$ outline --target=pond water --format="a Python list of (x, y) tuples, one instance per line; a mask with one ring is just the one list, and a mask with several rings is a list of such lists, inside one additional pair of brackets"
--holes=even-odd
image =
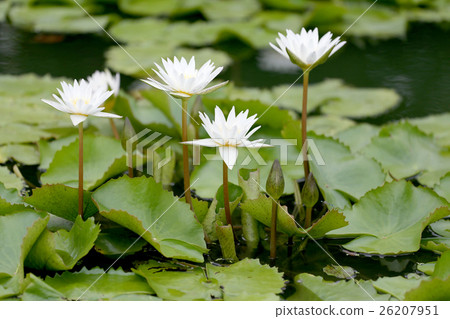
[[(413, 24), (408, 33), (406, 39), (394, 39), (382, 41), (351, 41), (338, 53), (332, 59), (332, 63), (327, 63), (315, 69), (311, 76), (312, 83), (328, 78), (342, 78), (346, 83), (359, 87), (387, 87), (395, 89), (404, 99), (396, 109), (368, 121), (376, 124), (407, 117), (417, 117), (450, 111), (450, 75), (450, 32), (431, 24)], [(52, 43), (44, 43), (37, 41), (36, 35), (17, 30), (4, 23), (0, 27), (0, 73), (9, 74), (20, 74), (30, 72), (75, 78), (81, 78), (91, 74), (96, 70), (104, 68), (104, 51), (114, 44), (110, 39), (102, 35), (67, 36), (62, 42)], [(300, 74), (263, 71), (258, 66), (257, 52), (247, 59), (237, 62), (222, 74), (223, 79), (231, 79), (242, 86), (251, 86), (266, 87), (295, 81)], [(134, 80), (123, 76), (123, 82), (126, 86)]]

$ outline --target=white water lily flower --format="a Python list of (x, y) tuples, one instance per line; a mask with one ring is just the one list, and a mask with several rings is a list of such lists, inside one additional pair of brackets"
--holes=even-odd
[(80, 123), (86, 120), (88, 116), (106, 117), (113, 118), (121, 118), (121, 116), (114, 114), (103, 112), (104, 107), (100, 107), (113, 93), (113, 91), (108, 91), (104, 89), (96, 89), (92, 83), (82, 80), (78, 83), (76, 79), (73, 85), (61, 81), (62, 92), (59, 88), (58, 90), (60, 97), (55, 94), (52, 95), (57, 102), (44, 99), (41, 100), (58, 110), (70, 114), (70, 117), (74, 126), (76, 126)]
[(278, 38), (276, 40), (278, 47), (270, 42), (271, 47), (295, 64), (302, 68), (305, 71), (323, 63), (346, 43), (345, 41), (340, 42), (340, 36), (332, 40), (332, 33), (328, 32), (319, 39), (319, 33), (317, 28), (307, 31), (302, 27), (301, 33), (297, 34), (287, 28), (286, 32), (286, 36), (280, 33)]
[(114, 77), (108, 69), (103, 70), (105, 71), (95, 71), (92, 75), (88, 77), (88, 81), (92, 83), (93, 83), (95, 91), (96, 90), (111, 90), (114, 92), (114, 96), (118, 96), (120, 88), (120, 75), (118, 72)]
[(238, 156), (238, 147), (256, 148), (272, 146), (263, 143), (261, 138), (252, 142), (247, 139), (260, 128), (260, 125), (249, 132), (250, 129), (258, 119), (255, 114), (248, 118), (248, 110), (241, 112), (236, 116), (234, 105), (226, 119), (221, 109), (216, 105), (215, 112), (215, 119), (212, 123), (206, 114), (200, 112), (199, 114), (202, 121), (202, 124), (210, 138), (191, 141), (183, 143), (211, 147), (218, 147), (220, 155), (230, 170), (234, 167)]
[(156, 64), (158, 70), (152, 69), (160, 78), (164, 83), (159, 82), (151, 78), (142, 81), (158, 89), (163, 90), (179, 98), (188, 98), (194, 95), (199, 95), (211, 92), (223, 86), (228, 83), (228, 81), (206, 88), (206, 86), (224, 69), (221, 67), (215, 68), (214, 64), (210, 60), (204, 64), (200, 69), (195, 69), (195, 57), (192, 57), (188, 64), (183, 56), (179, 61), (175, 56), (173, 62), (169, 59), (166, 60), (162, 59), (163, 68)]

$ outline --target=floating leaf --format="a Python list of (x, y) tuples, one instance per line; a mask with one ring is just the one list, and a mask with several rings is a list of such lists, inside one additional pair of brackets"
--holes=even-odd
[(38, 142), (40, 158), (40, 168), (44, 169), (48, 169), (50, 164), (54, 157), (57, 151), (61, 150), (61, 148), (70, 144), (77, 139), (76, 135), (61, 138), (53, 141), (41, 140)]
[(10, 172), (8, 168), (4, 166), (0, 166), (0, 182), (7, 188), (13, 188), (19, 191), (24, 187), (24, 185), (23, 180), (16, 175), (14, 173)]
[(165, 190), (151, 178), (141, 177), (132, 179), (126, 176), (110, 181), (94, 192), (93, 198), (98, 205), (101, 214), (105, 217), (133, 231), (151, 244), (166, 257), (185, 259), (197, 262), (203, 262), (203, 253), (207, 251), (202, 227), (195, 219), (193, 214), (188, 205), (179, 201), (172, 193)]
[(296, 301), (350, 301), (373, 300), (386, 301), (389, 299), (389, 295), (379, 295), (369, 281), (356, 281), (352, 280), (348, 281), (343, 280), (335, 282), (325, 281), (322, 277), (312, 275), (307, 273), (303, 273), (296, 276), (295, 279), (296, 293), (287, 300)]
[[(311, 134), (312, 141), (309, 143), (311, 158), (310, 162), (311, 170), (324, 197), (329, 207), (333, 207), (342, 208), (349, 205), (351, 200), (356, 201), (368, 191), (383, 184), (385, 177), (377, 163), (373, 160), (360, 155), (353, 155), (349, 148), (333, 139)], [(310, 148), (315, 146), (315, 150)]]
[(351, 120), (337, 116), (327, 115), (329, 116), (312, 116), (308, 118), (308, 130), (320, 135), (330, 136), (334, 136), (340, 132), (346, 129), (353, 127), (356, 123)]
[(279, 273), (276, 268), (272, 268), (267, 265), (261, 265), (258, 260), (252, 259), (245, 259), (227, 267), (221, 267), (210, 264), (206, 264), (206, 270), (208, 274), (208, 278), (217, 280), (223, 288), (223, 298), (225, 301), (238, 300), (279, 300), (277, 294), (281, 293), (281, 290), (284, 286), (284, 281), (282, 277), (282, 273)]
[[(18, 28), (24, 29), (28, 31), (35, 32), (64, 33), (87, 33), (98, 32), (108, 24), (110, 20), (110, 15), (96, 15), (94, 22), (90, 16), (86, 16), (85, 12), (76, 6), (71, 7), (67, 6), (13, 6), (9, 12), (9, 17), (13, 25)], [(83, 10), (89, 10), (89, 7), (84, 6)]]
[(100, 226), (95, 224), (94, 219), (90, 218), (84, 221), (78, 216), (69, 232), (64, 229), (59, 230), (55, 233), (48, 230), (44, 230), (33, 246), (28, 255), (25, 263), (28, 267), (36, 269), (59, 270), (69, 270), (73, 268), (77, 262), (89, 252), (93, 246), (96, 239), (100, 231)]
[(347, 266), (329, 265), (328, 265), (323, 268), (323, 272), (330, 276), (332, 276), (341, 279), (351, 279), (355, 277), (358, 273), (358, 271), (357, 271), (351, 267)]
[(434, 187), (435, 192), (450, 202), (450, 173), (448, 173), (440, 180), (439, 184)]
[[(84, 139), (84, 189), (92, 190), (99, 186), (108, 179), (121, 173), (127, 169), (124, 150), (122, 148), (120, 141), (104, 136), (95, 136), (87, 135)], [(55, 155), (46, 173), (41, 176), (41, 180), (43, 184), (62, 184), (76, 187), (78, 183), (78, 139), (55, 153)]]
[(8, 159), (12, 159), (23, 164), (28, 165), (34, 165), (39, 164), (39, 153), (36, 149), (36, 147), (32, 145), (18, 144), (10, 144), (5, 146), (0, 147), (0, 163), (5, 163)]
[[(25, 290), (22, 296), (22, 300), (112, 300), (121, 296), (131, 295), (129, 296), (143, 295), (148, 296), (154, 293), (143, 278), (133, 273), (127, 273), (120, 269), (117, 270), (111, 269), (107, 272), (99, 268), (95, 268), (88, 270), (84, 268), (78, 272), (65, 272), (60, 275), (58, 274), (53, 277), (47, 277), (43, 280), (31, 274), (30, 277), (30, 283)], [(151, 298), (151, 300), (159, 300), (156, 298)]]
[(132, 232), (124, 228), (119, 227), (103, 230), (99, 234), (95, 243), (95, 250), (101, 254), (113, 257), (118, 257), (125, 256), (133, 254), (142, 250), (145, 245), (147, 245), (147, 242), (141, 238), (139, 238)]
[(366, 123), (350, 126), (349, 128), (339, 132), (336, 136), (339, 141), (350, 148), (353, 153), (354, 153), (359, 151), (371, 142), (372, 137), (379, 135), (380, 128)]
[[(76, 221), (78, 214), (78, 189), (59, 184), (54, 185), (44, 185), (40, 188), (34, 189), (32, 195), (24, 199), (24, 201), (39, 210), (45, 211), (70, 221)], [(91, 199), (91, 193), (84, 191), (83, 219), (86, 219), (96, 214), (98, 211)]]
[(207, 279), (204, 274), (203, 270), (200, 268), (196, 268), (186, 271), (170, 271), (152, 268), (145, 264), (140, 266), (134, 271), (138, 274), (146, 278), (148, 283), (160, 298), (167, 300), (212, 300), (213, 297), (221, 297), (221, 290), (217, 281), (213, 279)]
[(238, 0), (230, 0), (228, 1), (218, 1), (210, 2), (202, 7), (202, 11), (207, 18), (211, 20), (243, 20), (254, 14), (260, 10), (260, 6), (259, 1), (255, 0), (240, 1)]
[[(0, 215), (0, 241), (2, 244), (0, 247), (0, 288), (3, 284), (5, 290), (0, 292), (3, 297), (18, 294), (24, 274), (23, 264), (26, 257), (31, 248), (45, 227), (48, 221), (48, 215), (35, 212), (24, 208), (20, 211), (4, 215)], [(0, 214), (4, 214), (3, 210)]]
[(359, 236), (343, 246), (348, 249), (359, 252), (379, 254), (397, 254), (417, 251), (420, 247), (421, 233), (427, 225), (441, 218), (446, 216), (450, 213), (446, 201), (439, 197), (432, 191), (428, 189), (414, 187), (411, 183), (403, 181), (389, 183), (369, 192), (350, 208), (346, 208), (343, 212), (349, 224), (345, 227), (329, 232), (327, 236)]
[(167, 15), (171, 13), (177, 6), (179, 2), (178, 0), (154, 0), (150, 2), (146, 0), (119, 0), (118, 3), (119, 8), (123, 13), (141, 16), (152, 15)]
[(407, 122), (389, 125), (381, 129), (379, 135), (373, 138), (370, 144), (363, 148), (362, 152), (375, 159), (381, 164), (384, 170), (389, 172), (397, 179), (406, 178), (421, 173), (423, 174), (419, 178), (424, 177), (424, 173), (429, 173), (444, 170), (443, 175), (450, 169), (450, 154), (444, 153), (444, 150), (434, 142), (433, 138), (427, 135)]
[(450, 113), (445, 113), (441, 114), (433, 115), (421, 118), (407, 119), (410, 123), (416, 126), (422, 131), (435, 137), (437, 143), (442, 146), (450, 147), (450, 128), (448, 124), (450, 121)]
[(401, 276), (391, 277), (383, 277), (379, 278), (375, 281), (373, 281), (373, 286), (379, 291), (383, 293), (387, 293), (391, 295), (400, 300), (405, 300), (405, 293), (413, 289), (417, 288), (426, 277), (422, 277), (414, 274), (410, 274), (407, 278)]

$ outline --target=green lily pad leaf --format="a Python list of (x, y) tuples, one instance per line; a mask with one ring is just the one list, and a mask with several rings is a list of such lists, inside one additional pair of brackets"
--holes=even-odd
[[(4, 144), (17, 143), (30, 143), (39, 141), (42, 138), (51, 138), (52, 134), (31, 126), (23, 124), (17, 123), (13, 123), (0, 126), (0, 145)], [(11, 134), (12, 131), (15, 134)]]
[(8, 168), (4, 166), (0, 166), (0, 182), (7, 188), (15, 189), (19, 191), (24, 187), (24, 183), (23, 180), (16, 175), (14, 173), (10, 172)]
[(305, 230), (301, 229), (301, 233), (305, 234), (308, 233), (308, 237), (318, 238), (322, 238), (329, 232), (335, 229), (338, 229), (347, 225), (348, 225), (344, 215), (336, 209), (334, 209), (329, 211), (319, 219), (311, 225), (311, 227)]
[(3, 297), (17, 294), (20, 289), (20, 285), (23, 280), (24, 274), (23, 264), (26, 257), (31, 248), (41, 233), (45, 228), (49, 218), (48, 214), (37, 213), (33, 211), (25, 208), (20, 211), (3, 215), (3, 212), (0, 213), (0, 240), (2, 244), (0, 247), (0, 287), (4, 285), (4, 291), (0, 291), (0, 293)]
[(31, 281), (25, 290), (22, 296), (22, 300), (111, 300), (120, 296), (129, 295), (150, 295), (154, 293), (143, 278), (133, 273), (127, 273), (120, 269), (116, 270), (110, 269), (106, 274), (104, 270), (99, 268), (95, 268), (88, 270), (85, 268), (78, 272), (65, 272), (60, 275), (58, 274), (53, 277), (47, 277), (43, 280), (33, 275), (30, 276)]
[(43, 92), (52, 93), (56, 93), (56, 89), (60, 84), (61, 81), (67, 81), (67, 78), (53, 78), (48, 75), (43, 76), (39, 76), (30, 72), (29, 74), (15, 75), (0, 75), (0, 96), (9, 97), (36, 97), (36, 103), (40, 101), (39, 97), (42, 97)]
[(358, 273), (358, 271), (357, 271), (351, 267), (347, 266), (329, 265), (328, 265), (323, 268), (323, 272), (330, 276), (332, 276), (341, 279), (351, 279), (355, 277)]
[(390, 296), (388, 295), (379, 295), (369, 281), (347, 281), (343, 280), (335, 282), (325, 281), (322, 277), (312, 275), (307, 273), (303, 273), (296, 276), (295, 279), (296, 293), (289, 298), (290, 301), (355, 301), (370, 300), (387, 301)]
[[(92, 190), (99, 186), (108, 179), (121, 173), (127, 169), (125, 152), (122, 148), (120, 141), (104, 136), (95, 136), (87, 135), (84, 139), (84, 189)], [(56, 152), (48, 170), (41, 177), (42, 184), (63, 184), (69, 186), (78, 187), (78, 139), (67, 146)]]
[(312, 116), (308, 118), (308, 130), (320, 135), (330, 136), (334, 136), (338, 133), (349, 128), (353, 127), (356, 123), (351, 120), (337, 116), (327, 115), (329, 116)]
[(139, 16), (156, 15), (168, 15), (177, 8), (179, 1), (177, 0), (156, 0), (150, 2), (146, 0), (119, 0), (118, 3), (119, 9), (123, 12), (127, 14), (135, 15)]
[(44, 169), (48, 169), (50, 164), (54, 157), (57, 151), (61, 150), (61, 148), (70, 144), (77, 139), (76, 135), (61, 138), (53, 141), (41, 140), (38, 143), (40, 158), (40, 168)]
[(150, 267), (144, 264), (138, 267), (134, 272), (139, 275), (143, 276), (159, 297), (165, 300), (212, 300), (213, 298), (220, 297), (222, 293), (217, 280), (206, 278), (202, 269), (200, 268), (196, 268), (186, 271), (171, 271)]
[(126, 43), (131, 42), (138, 42), (157, 41), (161, 38), (161, 34), (169, 25), (168, 21), (160, 19), (150, 18), (144, 18), (142, 19), (126, 19), (122, 20), (111, 27), (109, 31), (112, 36), (118, 41)]
[(339, 132), (336, 136), (339, 141), (350, 148), (353, 153), (355, 153), (359, 151), (371, 142), (371, 139), (379, 134), (380, 128), (366, 123), (356, 125), (349, 127), (349, 128)]
[[(260, 194), (258, 199), (252, 200), (247, 200), (241, 204), (241, 210), (247, 213), (257, 220), (265, 225), (270, 227), (271, 223), (272, 209), (272, 199), (262, 194)], [(299, 231), (293, 216), (289, 214), (286, 206), (279, 206), (277, 216), (277, 231), (282, 232), (291, 236), (299, 233)]]
[[(95, 22), (76, 6), (71, 7), (67, 6), (13, 6), (10, 10), (8, 15), (13, 25), (18, 28), (33, 32), (66, 33), (88, 33), (99, 32), (100, 28), (105, 28), (110, 21), (111, 16), (107, 15), (98, 15), (94, 16)], [(88, 7), (83, 7), (90, 11)]]
[(415, 274), (410, 274), (407, 278), (401, 276), (391, 277), (383, 277), (379, 278), (375, 281), (373, 281), (373, 286), (379, 291), (383, 293), (387, 293), (391, 295), (400, 300), (405, 300), (405, 293), (413, 289), (417, 288), (426, 277), (422, 277)]
[(450, 250), (450, 238), (442, 237), (434, 237), (430, 238), (423, 238), (421, 242), (421, 248), (423, 249), (432, 251), (437, 254), (440, 254), (449, 250)]
[[(417, 251), (420, 247), (421, 234), (425, 227), (450, 213), (445, 200), (439, 197), (432, 191), (428, 189), (414, 187), (411, 183), (403, 181), (389, 183), (369, 192), (361, 198), (359, 202), (343, 211), (349, 225), (329, 232), (327, 236), (360, 236), (343, 246), (347, 249), (359, 252), (379, 254), (397, 254)], [(408, 212), (408, 218), (404, 217), (404, 212)]]
[(393, 89), (381, 88), (355, 88), (347, 87), (336, 91), (336, 92), (334, 97), (326, 102), (321, 108), (321, 111), (326, 114), (355, 118), (362, 118), (376, 116), (386, 112), (397, 106), (401, 99), (400, 95)]
[(105, 217), (133, 231), (151, 244), (166, 257), (185, 259), (197, 262), (203, 262), (203, 253), (207, 252), (202, 226), (196, 220), (188, 205), (179, 201), (172, 193), (165, 190), (151, 178), (142, 177), (134, 178), (124, 176), (118, 179), (110, 181), (95, 191), (93, 197), (99, 208), (101, 214)]
[[(309, 85), (308, 88), (308, 97), (307, 112), (309, 113), (315, 111), (320, 106), (327, 101), (334, 98), (337, 91), (338, 91), (345, 87), (344, 82), (338, 79), (328, 79), (321, 82)], [(276, 100), (277, 105), (284, 108), (289, 108), (301, 113), (301, 105), (303, 90), (302, 86), (279, 85), (272, 89), (273, 95), (273, 99), (270, 103)]]
[[(25, 197), (24, 201), (39, 210), (45, 211), (57, 216), (72, 221), (76, 221), (78, 214), (78, 189), (59, 184), (54, 185), (44, 185), (40, 188), (34, 189), (32, 195), (28, 197)], [(83, 218), (87, 219), (95, 214), (99, 211), (92, 201), (90, 192), (84, 191), (83, 201), (84, 199), (84, 209)]]
[(208, 20), (243, 20), (256, 13), (260, 10), (260, 5), (259, 1), (255, 0), (240, 1), (238, 0), (231, 0), (227, 1), (218, 1), (210, 2), (202, 6), (202, 11)]
[(433, 274), (436, 263), (437, 262), (431, 262), (427, 263), (419, 263), (417, 266), (417, 270), (418, 270), (424, 273), (429, 276)]
[(450, 202), (450, 173), (448, 173), (440, 180), (439, 184), (434, 187), (435, 192)]
[(245, 259), (227, 267), (221, 267), (210, 264), (206, 264), (206, 270), (208, 274), (208, 278), (217, 280), (223, 288), (223, 298), (225, 301), (240, 300), (279, 300), (277, 294), (281, 293), (281, 290), (284, 286), (284, 281), (281, 272), (280, 274), (274, 266), (272, 268), (267, 265), (261, 265), (258, 260), (252, 259)]
[[(324, 197), (329, 207), (333, 207), (342, 208), (349, 205), (351, 200), (355, 201), (362, 197), (366, 192), (383, 184), (385, 177), (378, 163), (373, 160), (360, 155), (354, 155), (348, 147), (331, 138), (310, 134), (312, 141), (308, 142), (313, 159), (310, 162), (311, 170)], [(316, 149), (312, 149), (313, 145)]]
[(450, 120), (450, 113), (445, 113), (441, 114), (433, 115), (421, 118), (409, 119), (408, 121), (412, 124), (416, 126), (422, 131), (435, 137), (437, 144), (446, 147), (450, 146), (450, 129), (448, 124)]
[(443, 174), (450, 169), (450, 154), (446, 154), (442, 148), (435, 143), (434, 139), (421, 131), (407, 122), (389, 125), (381, 129), (379, 135), (373, 138), (370, 144), (363, 148), (362, 152), (378, 161), (382, 166), (384, 170), (389, 172), (397, 179), (409, 177), (423, 172), (427, 173), (444, 170)]
[(343, 32), (347, 31), (347, 35), (357, 37), (369, 37), (379, 39), (385, 39), (405, 37), (407, 28), (407, 15), (379, 6), (367, 11), (364, 15), (364, 20), (359, 21), (351, 28), (347, 29), (349, 25), (350, 25), (355, 21), (367, 10), (367, 6), (363, 4), (358, 5), (348, 6), (346, 11), (341, 20), (342, 22), (337, 25), (333, 28), (336, 33), (340, 34)]
[(444, 280), (439, 278), (435, 278), (431, 280), (423, 280), (418, 287), (409, 291), (405, 295), (405, 301), (448, 301), (450, 298), (450, 277)]
[(450, 220), (440, 220), (430, 225), (430, 228), (436, 233), (441, 236), (450, 238)]
[(35, 146), (31, 145), (17, 144), (11, 144), (4, 146), (0, 147), (0, 163), (5, 163), (8, 159), (12, 159), (23, 164), (28, 165), (34, 165), (39, 164), (39, 153)]
[(432, 277), (435, 278), (446, 279), (450, 277), (450, 252), (444, 252), (438, 259), (436, 263)]
[(141, 238), (139, 238), (132, 232), (124, 228), (120, 227), (121, 228), (114, 228), (103, 230), (98, 236), (95, 242), (95, 250), (101, 254), (113, 257), (125, 256), (133, 254), (142, 250), (147, 243), (146, 241)]
[(77, 262), (89, 252), (93, 246), (96, 239), (100, 231), (100, 225), (96, 225), (92, 217), (83, 222), (82, 217), (77, 217), (74, 224), (69, 232), (64, 229), (54, 232), (48, 230), (44, 230), (30, 251), (25, 262), (26, 266), (34, 269), (61, 270), (69, 270), (73, 268)]
[(22, 197), (18, 194), (17, 189), (13, 188), (6, 188), (4, 184), (0, 182), (0, 198), (4, 200), (8, 203), (10, 204), (17, 205), (22, 205), (24, 202)]

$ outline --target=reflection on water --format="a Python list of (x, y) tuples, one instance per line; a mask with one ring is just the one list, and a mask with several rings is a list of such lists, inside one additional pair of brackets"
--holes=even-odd
[[(415, 24), (409, 32), (406, 39), (395, 39), (377, 42), (366, 41), (363, 45), (358, 46), (353, 43), (349, 43), (331, 58), (329, 62), (316, 68), (311, 75), (312, 83), (328, 78), (342, 78), (349, 84), (359, 87), (388, 87), (396, 89), (403, 96), (403, 102), (398, 108), (371, 121), (377, 124), (406, 117), (417, 117), (450, 111), (450, 95), (448, 91), (450, 87), (450, 32), (428, 24)], [(17, 74), (31, 72), (76, 78), (86, 77), (96, 70), (104, 67), (104, 51), (114, 43), (100, 33), (96, 35), (69, 36), (59, 43), (47, 43), (37, 42), (35, 36), (12, 28), (6, 24), (0, 24), (0, 73)], [(288, 69), (282, 72), (264, 71), (258, 67), (258, 53), (249, 59), (241, 61), (222, 74), (222, 78), (231, 78), (241, 85), (265, 87), (286, 83), (291, 83), (297, 79), (299, 73), (293, 73)], [(128, 85), (132, 80), (125, 77), (123, 82)]]

